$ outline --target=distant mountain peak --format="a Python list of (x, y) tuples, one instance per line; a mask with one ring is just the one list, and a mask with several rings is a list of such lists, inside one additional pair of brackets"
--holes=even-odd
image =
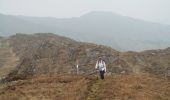
[(92, 16), (97, 17), (102, 16), (100, 17), (104, 16), (103, 17), (109, 16), (107, 17), (112, 16), (123, 16), (121, 15), (116, 13), (105, 11), (91, 11), (93, 12), (89, 12), (81, 16), (82, 17), (88, 17)]

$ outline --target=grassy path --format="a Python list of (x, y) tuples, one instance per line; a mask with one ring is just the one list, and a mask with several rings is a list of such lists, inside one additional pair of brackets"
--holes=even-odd
[(92, 82), (89, 84), (88, 91), (87, 100), (102, 100), (102, 98), (98, 97), (98, 95), (100, 88), (101, 87), (104, 80), (98, 79), (94, 79), (90, 81)]

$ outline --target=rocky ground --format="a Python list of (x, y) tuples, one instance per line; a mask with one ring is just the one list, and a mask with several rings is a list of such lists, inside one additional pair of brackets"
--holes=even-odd
[(120, 52), (113, 49), (105, 46), (88, 43), (86, 43), (78, 42), (68, 38), (56, 35), (49, 33), (41, 33), (43, 34), (38, 33), (37, 34), (31, 35), (19, 34), (12, 36), (8, 39), (10, 46), (15, 54), (20, 58), (20, 63), (17, 65), (16, 70), (11, 73), (12, 76), (17, 75), (23, 75), (23, 76), (43, 74), (51, 74), (68, 73), (72, 74), (75, 73), (75, 67), (78, 62), (79, 65), (81, 74), (87, 74), (92, 73), (93, 70), (97, 59), (101, 56), (105, 61), (107, 65), (108, 73), (113, 74), (118, 74), (122, 73), (129, 74), (134, 73), (138, 74), (143, 73), (147, 73), (160, 76), (163, 77), (166, 71), (170, 69), (170, 50), (169, 48), (160, 50), (149, 50), (141, 52)]

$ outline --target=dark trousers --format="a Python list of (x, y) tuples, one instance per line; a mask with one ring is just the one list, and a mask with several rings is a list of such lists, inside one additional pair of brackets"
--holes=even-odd
[(100, 77), (103, 81), (104, 78), (104, 75), (105, 71), (100, 71)]

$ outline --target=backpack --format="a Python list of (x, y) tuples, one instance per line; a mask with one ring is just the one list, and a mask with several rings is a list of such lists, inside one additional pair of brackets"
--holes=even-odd
[[(101, 60), (102, 66), (103, 64), (102, 69), (104, 66), (105, 61), (103, 60)], [(98, 63), (98, 68), (99, 66), (100, 61), (96, 62)]]

